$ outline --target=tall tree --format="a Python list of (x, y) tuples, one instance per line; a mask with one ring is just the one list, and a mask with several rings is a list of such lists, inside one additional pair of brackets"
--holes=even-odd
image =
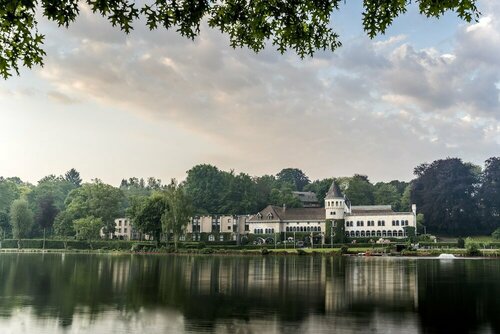
[(291, 184), (294, 190), (298, 191), (302, 191), (307, 184), (311, 183), (309, 179), (302, 170), (295, 168), (285, 168), (280, 171), (276, 176), (278, 183), (287, 183)]
[(9, 216), (6, 212), (0, 211), (0, 240), (3, 239), (5, 239), (8, 234), (10, 234), (11, 228), (9, 221)]
[(271, 192), (270, 199), (270, 204), (281, 206), (285, 205), (288, 208), (293, 208), (302, 207), (302, 203), (297, 197), (293, 195), (294, 187), (289, 183), (282, 183), (280, 188), (273, 188)]
[(186, 194), (183, 186), (179, 186), (175, 180), (172, 180), (171, 184), (167, 188), (165, 193), (167, 208), (162, 218), (162, 226), (164, 233), (172, 233), (173, 237), (175, 250), (177, 251), (179, 237), (183, 234), (193, 212), (191, 199)]
[(13, 238), (18, 240), (18, 247), (20, 247), (20, 240), (28, 236), (32, 228), (33, 224), (33, 213), (30, 208), (28, 202), (24, 199), (16, 199), (12, 204), (10, 210), (10, 223), (12, 227)]
[(221, 213), (223, 204), (224, 193), (226, 192), (229, 179), (228, 173), (221, 171), (216, 167), (208, 164), (202, 164), (191, 168), (187, 173), (187, 177), (185, 183), (185, 188), (187, 193), (192, 199), (195, 213), (200, 214), (208, 213), (210, 214)]
[(49, 193), (43, 197), (39, 198), (37, 205), (37, 209), (35, 219), (36, 223), (42, 228), (43, 232), (43, 248), (45, 248), (46, 230), (52, 228), (55, 219), (59, 211), (55, 206), (53, 197)]
[(70, 170), (66, 172), (65, 176), (65, 180), (69, 182), (75, 186), (76, 187), (77, 187), (81, 186), (82, 180), (80, 176), (80, 174), (76, 169), (72, 168)]
[[(314, 54), (316, 50), (334, 50), (340, 46), (339, 36), (332, 28), (331, 18), (341, 9), (342, 0), (250, 1), (216, 0), (204, 1), (156, 1), (143, 3), (130, 0), (85, 0), (91, 11), (107, 18), (113, 26), (117, 25), (128, 34), (132, 29), (133, 22), (141, 16), (150, 30), (161, 27), (176, 30), (180, 35), (193, 39), (199, 34), (201, 22), (207, 22), (209, 26), (228, 34), (231, 47), (247, 47), (257, 52), (272, 44), (282, 53), (290, 49), (302, 57)], [(42, 65), (45, 53), (42, 47), (45, 37), (38, 32), (37, 19), (41, 17), (55, 22), (60, 26), (67, 26), (76, 19), (80, 12), (79, 1), (27, 0), (21, 1), (5, 0), (0, 7), (0, 75), (6, 78), (13, 72), (18, 72), (20, 64), (30, 68), (34, 65)], [(411, 1), (394, 1), (364, 0), (363, 5), (363, 28), (371, 38), (380, 33), (384, 33), (396, 17), (406, 12)], [(447, 11), (456, 12), (459, 17), (469, 22), (478, 18), (480, 14), (476, 6), (476, 0), (447, 1), (421, 0), (418, 3), (420, 13), (428, 17), (440, 17)]]
[(257, 206), (255, 212), (257, 212), (261, 210), (271, 202), (270, 198), (272, 189), (276, 186), (276, 178), (272, 175), (264, 175), (259, 177), (254, 178), (257, 200)]
[(223, 201), (222, 212), (229, 214), (244, 214), (253, 213), (258, 211), (257, 195), (256, 186), (252, 179), (248, 174), (241, 173), (237, 175), (230, 174), (227, 188), (224, 194)]
[(379, 205), (391, 205), (392, 208), (397, 210), (399, 208), (401, 196), (398, 192), (398, 189), (393, 184), (381, 182), (378, 182), (374, 187), (374, 204)]
[(92, 241), (100, 238), (100, 230), (104, 227), (104, 223), (102, 219), (91, 216), (86, 217), (78, 219), (73, 222), (74, 228), (76, 232), (76, 238), (82, 240), (86, 240), (89, 244), (92, 249)]
[(166, 199), (164, 193), (160, 192), (156, 192), (151, 195), (152, 196), (140, 198), (138, 197), (133, 199), (132, 203), (128, 210), (127, 214), (130, 218), (134, 227), (143, 233), (151, 235), (159, 243), (162, 231), (162, 218), (165, 214), (168, 208)]
[(347, 187), (344, 191), (345, 195), (350, 199), (352, 205), (374, 205), (374, 186), (370, 182), (367, 176), (363, 175), (355, 174), (354, 176), (348, 179)]
[(493, 157), (486, 160), (485, 165), (481, 180), (482, 182), (479, 192), (479, 196), (483, 214), (482, 216), (483, 224), (488, 230), (492, 231), (500, 227), (500, 157)]
[(66, 202), (65, 219), (74, 220), (91, 216), (97, 218), (101, 218), (104, 224), (104, 232), (107, 237), (114, 232), (115, 226), (114, 220), (123, 215), (123, 211), (122, 202), (124, 198), (122, 191), (110, 185), (102, 183), (100, 180), (96, 180), (92, 183), (87, 183), (78, 188), (74, 189), (68, 196)]
[(414, 172), (417, 177), (413, 182), (411, 196), (412, 202), (417, 204), (418, 211), (424, 214), (426, 221), (426, 226), (429, 232), (455, 234), (477, 233), (480, 229), (478, 223), (478, 210), (476, 193), (480, 175), (478, 167), (468, 163), (463, 163), (461, 159), (455, 158), (448, 158), (434, 161), (430, 164), (422, 164), (416, 167)]

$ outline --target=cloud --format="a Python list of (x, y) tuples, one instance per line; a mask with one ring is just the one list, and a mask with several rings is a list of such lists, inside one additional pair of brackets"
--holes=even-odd
[(417, 163), (456, 154), (467, 159), (483, 159), (499, 151), (500, 108), (498, 83), (500, 79), (500, 24), (497, 17), (500, 12), (489, 13), (476, 24), (460, 27), (455, 36), (452, 50), (441, 51), (431, 47), (418, 50), (407, 36), (398, 35), (374, 42), (364, 37), (352, 41), (334, 54), (322, 53), (318, 58), (301, 60), (290, 54), (280, 55), (270, 47), (259, 54), (243, 49), (231, 50), (226, 36), (202, 26), (202, 34), (193, 42), (178, 36), (175, 32), (149, 31), (137, 23), (135, 32), (126, 37), (103, 20), (84, 11), (76, 24), (66, 32), (54, 31), (54, 39), (68, 41), (59, 45), (51, 44), (42, 77), (54, 87), (47, 94), (61, 103), (73, 103), (84, 98), (163, 122), (173, 123), (186, 130), (212, 139), (220, 145), (220, 155), (212, 162), (223, 161), (226, 165), (256, 174), (275, 171), (288, 165), (298, 166), (316, 176), (348, 175), (357, 172), (367, 173), (375, 178), (407, 178)]
[(60, 92), (54, 91), (49, 91), (47, 94), (49, 98), (56, 102), (68, 105), (78, 102), (77, 100), (68, 96), (67, 95)]

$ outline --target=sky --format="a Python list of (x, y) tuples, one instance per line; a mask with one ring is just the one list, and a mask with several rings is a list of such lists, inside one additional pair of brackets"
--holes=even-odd
[(332, 17), (332, 25), (340, 35), (343, 46), (334, 52), (319, 52), (312, 58), (301, 59), (292, 52), (281, 54), (271, 45), (257, 54), (247, 49), (231, 49), (227, 36), (205, 26), (194, 42), (182, 37), (174, 31), (150, 31), (139, 21), (128, 36), (84, 7), (76, 22), (67, 30), (43, 19), (39, 20), (39, 29), (46, 37), (45, 67), (21, 71), (21, 75), (0, 81), (0, 176), (16, 176), (33, 183), (49, 174), (60, 175), (74, 166), (86, 181), (96, 178), (117, 186), (122, 178), (155, 176), (166, 182), (172, 178), (185, 179), (186, 171), (197, 164), (208, 163), (223, 169), (255, 175), (274, 174), (287, 167), (301, 168), (311, 179), (366, 174), (372, 181), (411, 180), (416, 165), (447, 157), (458, 157), (481, 166), (488, 157), (500, 155), (500, 4), (493, 0), (484, 0), (477, 3), (482, 14), (480, 21), (468, 24), (449, 13), (440, 19), (429, 19), (420, 15), (414, 6), (395, 21), (387, 33), (370, 40), (363, 31), (360, 3), (348, 1)]

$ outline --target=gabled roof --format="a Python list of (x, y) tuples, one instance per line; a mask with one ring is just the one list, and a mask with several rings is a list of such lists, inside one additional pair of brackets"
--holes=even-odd
[(328, 191), (325, 196), (325, 199), (332, 199), (339, 198), (343, 198), (343, 196), (338, 185), (334, 182), (336, 181), (332, 181), (332, 183)]
[[(325, 219), (325, 208), (284, 208), (277, 206), (269, 205), (257, 214), (250, 217), (246, 222), (276, 221), (312, 220), (312, 221)], [(272, 218), (268, 219), (269, 214), (272, 214)]]

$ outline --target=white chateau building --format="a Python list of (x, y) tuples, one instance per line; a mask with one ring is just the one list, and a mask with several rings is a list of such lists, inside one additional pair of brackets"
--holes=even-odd
[(270, 205), (255, 215), (250, 217), (246, 222), (249, 226), (249, 233), (256, 234), (270, 234), (286, 232), (320, 232), (324, 235), (330, 235), (331, 231), (326, 231), (326, 221), (331, 220), (335, 223), (339, 220), (345, 220), (345, 235), (352, 238), (361, 237), (406, 237), (405, 226), (416, 227), (416, 205), (412, 205), (412, 212), (394, 212), (390, 205), (351, 206), (349, 201), (341, 192), (338, 186), (333, 181), (326, 195), (324, 208), (289, 208)]

